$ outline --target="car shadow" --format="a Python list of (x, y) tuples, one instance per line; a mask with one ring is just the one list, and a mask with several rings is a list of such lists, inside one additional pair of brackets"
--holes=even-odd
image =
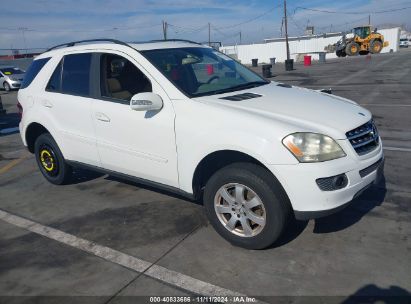
[(8, 113), (6, 114), (0, 114), (0, 136), (4, 136), (6, 135), (18, 133), (19, 131), (18, 129), (20, 121), (20, 117), (18, 113)]
[(387, 289), (381, 288), (373, 284), (368, 284), (358, 290), (353, 294), (349, 296), (343, 301), (339, 304), (355, 304), (359, 303), (366, 304), (406, 304), (411, 303), (411, 293), (407, 290), (398, 286), (391, 286)]
[(69, 184), (73, 185), (82, 183), (96, 179), (101, 177), (105, 175), (105, 174), (98, 172), (81, 168), (75, 168), (74, 167), (72, 176), (70, 181)]
[(291, 242), (295, 239), (304, 231), (307, 226), (309, 222), (310, 221), (302, 221), (292, 218), (288, 224), (285, 230), (278, 240), (266, 249), (272, 249), (280, 247), (287, 244)]
[(143, 189), (155, 192), (161, 194), (169, 196), (189, 202), (197, 205), (201, 205), (203, 204), (201, 200), (196, 200), (190, 199), (184, 196), (174, 192), (166, 190), (140, 183), (136, 182), (137, 181), (130, 180), (116, 176), (108, 175), (105, 179), (122, 183), (133, 186)]
[(341, 211), (326, 217), (315, 220), (314, 233), (322, 234), (323, 233), (329, 233), (343, 230), (351, 226), (360, 221), (362, 217), (384, 202), (387, 190), (386, 187), (385, 177), (383, 175), (378, 184), (372, 186), (349, 204), (346, 208)]

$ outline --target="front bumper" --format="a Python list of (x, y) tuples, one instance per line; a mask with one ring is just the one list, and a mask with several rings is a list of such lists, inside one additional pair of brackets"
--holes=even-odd
[(11, 88), (14, 89), (19, 89), (21, 86), (21, 82), (19, 81), (10, 81), (9, 83)]
[[(356, 197), (373, 184), (378, 182), (383, 173), (384, 159), (382, 144), (379, 147), (367, 155), (361, 157), (351, 156), (347, 156), (336, 160), (318, 163), (302, 163), (295, 165), (275, 165), (269, 166), (271, 170), (283, 186), (291, 202), (294, 212), (296, 218), (302, 220), (312, 219), (322, 217), (337, 212), (345, 207)], [(316, 182), (317, 179), (342, 174), (344, 172), (348, 179), (348, 185), (341, 189), (332, 191), (321, 191)], [(368, 167), (372, 168), (367, 175), (361, 177), (360, 172)], [(373, 165), (380, 161), (378, 167)]]

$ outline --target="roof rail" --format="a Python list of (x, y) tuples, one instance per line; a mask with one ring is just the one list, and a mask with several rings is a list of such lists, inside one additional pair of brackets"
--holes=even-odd
[(113, 43), (131, 47), (131, 46), (126, 43), (122, 41), (113, 39), (108, 39), (102, 38), (100, 39), (92, 39), (76, 41), (57, 45), (48, 49), (47, 49), (46, 53), (47, 52), (60, 47), (69, 47), (73, 46), (77, 44), (89, 42), (111, 42)]
[(194, 41), (182, 39), (169, 39), (165, 40), (154, 40), (148, 41), (148, 43), (153, 42), (171, 42), (169, 41), (174, 42), (185, 42), (199, 45), (203, 45), (202, 44)]

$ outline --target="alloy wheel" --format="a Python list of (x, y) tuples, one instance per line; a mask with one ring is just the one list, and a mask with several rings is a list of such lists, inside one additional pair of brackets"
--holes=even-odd
[(260, 197), (250, 188), (242, 184), (236, 183), (230, 183), (222, 186), (216, 193), (214, 201), (214, 208), (218, 218), (222, 225), (228, 230), (234, 234), (243, 237), (253, 237), (259, 234), (263, 229), (266, 223), (266, 211), (263, 203)]

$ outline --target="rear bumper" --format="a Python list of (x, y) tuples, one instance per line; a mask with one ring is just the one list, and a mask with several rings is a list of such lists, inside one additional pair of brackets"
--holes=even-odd
[[(270, 168), (273, 173), (279, 180), (283, 186), (290, 200), (296, 219), (303, 220), (313, 219), (326, 216), (332, 214), (341, 210), (347, 206), (364, 191), (373, 184), (378, 182), (383, 175), (384, 161), (384, 157), (381, 143), (378, 148), (374, 151), (365, 159), (360, 160), (347, 157), (328, 162), (307, 164), (289, 165), (274, 166)], [(320, 189), (316, 182), (317, 179), (340, 174), (345, 174), (348, 180), (347, 186), (341, 189), (330, 191), (324, 191)]]

